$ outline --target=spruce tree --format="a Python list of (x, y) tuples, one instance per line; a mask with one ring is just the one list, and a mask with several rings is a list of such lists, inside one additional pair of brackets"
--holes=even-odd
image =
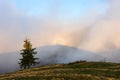
[(25, 39), (23, 47), (23, 50), (22, 48), (20, 55), (21, 53), (22, 58), (20, 59), (20, 63), (19, 63), (21, 70), (23, 68), (24, 69), (32, 67), (30, 66), (36, 66), (34, 65), (38, 64), (40, 63), (36, 61), (40, 59), (38, 58), (33, 57), (38, 53), (34, 50), (37, 48), (32, 48), (32, 44), (30, 43), (29, 39)]

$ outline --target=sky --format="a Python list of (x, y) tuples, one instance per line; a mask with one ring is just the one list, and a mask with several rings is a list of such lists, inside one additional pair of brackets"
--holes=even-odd
[[(71, 0), (21, 0), (17, 1), (19, 0), (14, 0), (14, 2), (19, 10), (20, 10), (26, 14), (26, 15), (31, 16), (38, 16), (40, 17), (44, 15), (49, 15), (50, 13), (50, 12), (54, 11), (52, 12), (57, 12), (55, 13), (59, 15), (56, 17), (68, 17), (66, 18), (73, 17), (71, 18), (81, 16), (87, 11), (90, 9), (96, 10), (99, 13), (104, 13), (106, 9), (107, 5), (107, 2), (106, 1), (96, 0), (73, 0), (75, 1)], [(69, 13), (69, 15), (67, 15), (65, 14)]]
[[(72, 34), (73, 36), (75, 32), (75, 36), (82, 39), (80, 35), (84, 33), (79, 33), (88, 30), (88, 26), (91, 26), (97, 22), (99, 22), (105, 15), (106, 17), (107, 12), (109, 12), (110, 4), (111, 6), (110, 1), (114, 1), (112, 0), (0, 0), (0, 46), (0, 53), (5, 52), (19, 51), (22, 48), (23, 42), (25, 38), (26, 37), (30, 38), (31, 42), (32, 42), (34, 47), (44, 46), (47, 45), (51, 45), (60, 44), (73, 46), (82, 48), (86, 45), (83, 45), (83, 47), (81, 47), (72, 42), (73, 38)], [(81, 40), (74, 38), (80, 43)], [(76, 33), (80, 34), (78, 35), (78, 37)], [(115, 0), (116, 2), (119, 0)]]

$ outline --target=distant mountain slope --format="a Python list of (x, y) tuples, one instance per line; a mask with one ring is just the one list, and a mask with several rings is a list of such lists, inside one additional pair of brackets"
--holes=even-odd
[(38, 48), (37, 47), (37, 52), (40, 53), (36, 56), (39, 56), (41, 60), (41, 64), (45, 64), (43, 63), (47, 64), (51, 64), (54, 63), (52, 64), (59, 63), (67, 63), (81, 60), (94, 61), (99, 61), (105, 59), (103, 57), (99, 55), (88, 51), (82, 50), (78, 48), (66, 46), (58, 45), (54, 45), (56, 46), (46, 46)]
[(24, 70), (19, 71), (7, 74), (0, 75), (0, 80), (120, 80), (120, 64), (114, 63), (97, 62), (75, 62), (77, 63), (63, 64), (51, 65), (42, 67), (38, 67)]
[(105, 57), (103, 58), (105, 58), (107, 62), (113, 62), (120, 63), (120, 49), (111, 49), (111, 50), (99, 53), (97, 54), (102, 54), (100, 55)]
[[(40, 62), (42, 62), (37, 66), (40, 66), (50, 64), (65, 63), (66, 63), (82, 60), (95, 61), (99, 61), (105, 59), (99, 55), (93, 53), (88, 51), (82, 50), (81, 50), (77, 48), (66, 46), (58, 45), (54, 45), (56, 46), (46, 46), (37, 48), (38, 55), (37, 53), (36, 57), (39, 58), (40, 58)], [(20, 57), (20, 56), (19, 52), (13, 52), (15, 53), (11, 53), (1, 54), (0, 57), (0, 73), (13, 72), (11, 71), (17, 70), (19, 69), (19, 65), (18, 65)]]
[(18, 64), (20, 57), (19, 53), (18, 52), (15, 52), (11, 53), (6, 53), (0, 54), (0, 73), (2, 73), (11, 72), (19, 69), (19, 65)]

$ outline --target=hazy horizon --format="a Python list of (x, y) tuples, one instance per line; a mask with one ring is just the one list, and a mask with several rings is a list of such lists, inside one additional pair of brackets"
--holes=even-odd
[(0, 29), (1, 34), (0, 35), (0, 53), (16, 51), (18, 51), (22, 48), (23, 42), (25, 38), (26, 37), (30, 38), (31, 41), (33, 45), (33, 47), (37, 47), (41, 46), (50, 45), (60, 44), (63, 45), (72, 46), (89, 51), (96, 52), (108, 51), (112, 49), (115, 50), (120, 48), (120, 36), (119, 38), (120, 30), (120, 10), (119, 12), (120, 6), (120, 1), (118, 0), (0, 0)]
[[(4, 73), (19, 70), (19, 65), (18, 63), (21, 56), (20, 51), (23, 47), (24, 41), (26, 37), (29, 38), (33, 46), (33, 47), (37, 48), (36, 51), (37, 51), (36, 58), (40, 58), (40, 62), (39, 66), (41, 66), (47, 64), (53, 64), (66, 63), (83, 60), (91, 61), (110, 62), (120, 63), (120, 35), (119, 37), (120, 31), (120, 0), (0, 0), (0, 73)], [(55, 45), (56, 46), (51, 46), (51, 45)], [(50, 46), (45, 46), (48, 45)]]

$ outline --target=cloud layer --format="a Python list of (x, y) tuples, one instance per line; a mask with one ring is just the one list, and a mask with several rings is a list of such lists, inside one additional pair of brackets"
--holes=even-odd
[(106, 14), (102, 15), (93, 10), (88, 10), (89, 14), (84, 14), (86, 15), (79, 19), (77, 19), (71, 20), (67, 22), (62, 21), (58, 20), (56, 16), (54, 15), (58, 15), (58, 10), (54, 9), (50, 9), (53, 10), (46, 17), (46, 15), (41, 18), (34, 17), (32, 16), (28, 16), (24, 14), (19, 10), (17, 8), (13, 3), (8, 0), (5, 1), (1, 0), (0, 3), (1, 4), (0, 7), (0, 32), (0, 52), (4, 52), (13, 51), (21, 49), (23, 40), (26, 36), (30, 38), (32, 42), (35, 47), (46, 45), (55, 44), (61, 44), (73, 46), (82, 48), (83, 49), (93, 51), (102, 51), (111, 49), (118, 48), (120, 47), (120, 40), (119, 36), (120, 32), (120, 23), (119, 25), (120, 19), (120, 10), (119, 12), (120, 7), (119, 5), (120, 1), (118, 0), (108, 0), (108, 3), (110, 3), (110, 6)]
[(107, 15), (102, 16), (98, 21), (96, 19), (96, 22), (92, 25), (89, 26), (89, 27), (75, 31), (72, 33), (71, 34), (73, 35), (70, 35), (70, 39), (68, 40), (73, 40), (69, 42), (73, 44), (71, 45), (77, 46), (84, 49), (92, 51), (104, 51), (113, 49), (120, 48), (120, 36), (119, 38), (120, 30), (120, 13), (119, 8), (120, 10), (120, 3), (119, 5), (120, 1), (118, 0), (109, 0), (110, 4), (110, 6), (106, 14)]

